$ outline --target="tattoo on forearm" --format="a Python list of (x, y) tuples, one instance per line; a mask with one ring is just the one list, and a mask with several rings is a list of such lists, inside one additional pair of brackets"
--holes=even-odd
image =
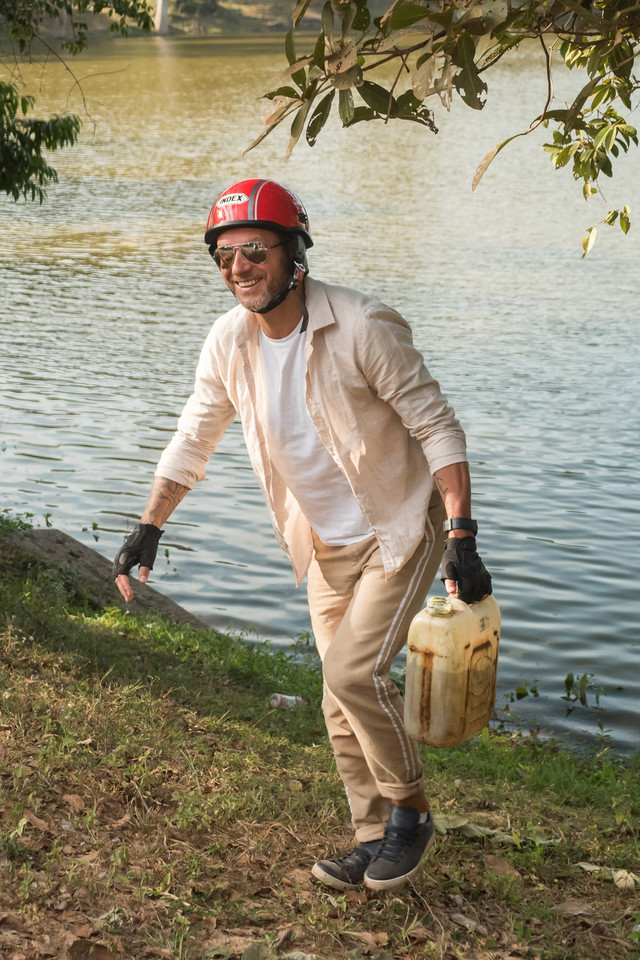
[(169, 479), (158, 477), (154, 481), (148, 503), (143, 514), (143, 522), (150, 522), (159, 527), (171, 514), (184, 497), (188, 491), (187, 487)]
[(447, 483), (443, 478), (435, 477), (437, 486), (443, 500), (449, 492), (449, 488)]
[(185, 487), (173, 481), (161, 479), (156, 492), (159, 500), (164, 501), (166, 506), (172, 511), (179, 503), (183, 497), (186, 491)]

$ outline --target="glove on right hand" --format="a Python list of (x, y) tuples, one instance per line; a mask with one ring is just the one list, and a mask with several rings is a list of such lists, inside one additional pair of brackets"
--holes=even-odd
[(114, 579), (123, 574), (128, 575), (135, 565), (145, 566), (152, 570), (156, 556), (159, 540), (164, 532), (152, 524), (138, 523), (118, 552), (114, 560), (112, 570)]
[(442, 581), (449, 579), (457, 581), (458, 595), (461, 600), (468, 604), (481, 600), (484, 596), (492, 593), (491, 577), (477, 553), (475, 537), (447, 538), (443, 556), (441, 576)]

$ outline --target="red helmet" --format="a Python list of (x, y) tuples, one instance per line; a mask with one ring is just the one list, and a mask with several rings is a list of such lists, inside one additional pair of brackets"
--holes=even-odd
[(218, 234), (231, 227), (255, 226), (281, 233), (298, 235), (303, 239), (302, 252), (313, 245), (309, 230), (308, 216), (302, 203), (290, 190), (275, 181), (264, 179), (247, 179), (231, 185), (219, 196), (210, 211), (205, 236), (205, 243), (212, 247), (216, 246)]

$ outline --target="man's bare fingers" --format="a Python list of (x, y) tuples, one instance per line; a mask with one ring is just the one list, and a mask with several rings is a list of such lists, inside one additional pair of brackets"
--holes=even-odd
[(149, 577), (150, 571), (151, 568), (144, 566), (139, 566), (138, 577), (139, 582), (143, 583), (147, 581)]
[(128, 576), (123, 574), (118, 576), (115, 580), (116, 585), (120, 593), (125, 600), (125, 601), (130, 602), (133, 598), (133, 594)]
[(450, 579), (446, 579), (444, 583), (445, 588), (450, 595), (454, 595), (457, 594), (457, 585), (456, 581)]

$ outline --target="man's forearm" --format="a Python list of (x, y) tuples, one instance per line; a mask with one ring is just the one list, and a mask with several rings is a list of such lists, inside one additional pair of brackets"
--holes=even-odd
[[(468, 462), (459, 462), (440, 469), (433, 475), (443, 500), (448, 518), (471, 518), (471, 486)], [(460, 537), (468, 536), (471, 531), (461, 530), (449, 531), (449, 537), (455, 536)]]
[(155, 477), (146, 506), (141, 518), (141, 522), (161, 527), (184, 497), (189, 492), (189, 488), (174, 481), (161, 477)]

